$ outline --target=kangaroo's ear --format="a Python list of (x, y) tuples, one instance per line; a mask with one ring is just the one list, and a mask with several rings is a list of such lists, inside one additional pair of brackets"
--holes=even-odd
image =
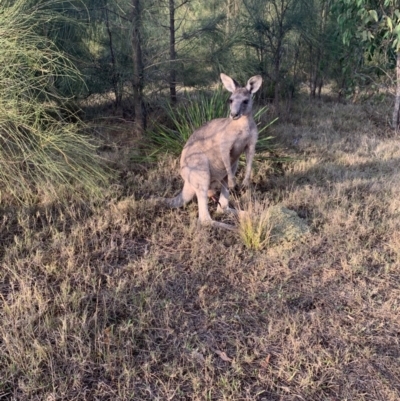
[(225, 88), (232, 93), (235, 92), (239, 85), (235, 80), (225, 74), (221, 73), (220, 76), (220, 77)]
[(258, 91), (262, 83), (262, 78), (260, 75), (256, 75), (256, 76), (251, 77), (248, 81), (246, 85), (246, 89), (252, 94), (253, 94)]

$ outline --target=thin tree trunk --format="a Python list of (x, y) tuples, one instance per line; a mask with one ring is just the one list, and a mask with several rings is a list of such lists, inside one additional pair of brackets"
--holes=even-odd
[(399, 129), (400, 121), (400, 52), (397, 53), (396, 72), (396, 89), (395, 104), (393, 113), (392, 122), (393, 129), (397, 130)]
[(176, 89), (176, 71), (175, 67), (176, 57), (176, 50), (175, 43), (176, 45), (175, 34), (175, 4), (174, 0), (169, 0), (169, 10), (170, 24), (169, 28), (170, 34), (170, 76), (169, 80), (170, 94), (171, 102), (175, 104), (177, 100)]
[(107, 31), (109, 38), (109, 44), (110, 52), (112, 67), (112, 74), (111, 79), (115, 95), (115, 108), (117, 109), (121, 103), (122, 97), (120, 93), (118, 84), (119, 84), (118, 80), (118, 76), (116, 64), (116, 60), (113, 46), (111, 29), (110, 28), (108, 12), (108, 8), (105, 8), (106, 24)]
[(231, 27), (232, 21), (234, 17), (235, 13), (235, 6), (234, 0), (227, 0), (226, 7), (226, 34), (229, 35), (231, 31)]
[(321, 96), (323, 84), (324, 82), (322, 77), (320, 77), (318, 83), (318, 99), (321, 99)]
[(315, 84), (315, 75), (316, 75), (315, 71), (315, 67), (313, 57), (314, 52), (313, 51), (313, 47), (311, 43), (310, 42), (309, 49), (309, 53), (310, 73), (309, 83), (310, 93), (310, 98), (315, 98), (316, 85)]
[(143, 133), (145, 126), (145, 114), (143, 104), (143, 63), (141, 45), (141, 15), (140, 0), (132, 0), (133, 10), (133, 16), (132, 21), (133, 25), (132, 36), (133, 60), (134, 73), (133, 74), (133, 97), (135, 117), (135, 123), (139, 131)]
[(280, 61), (281, 53), (281, 40), (279, 39), (275, 53), (274, 68), (274, 78), (275, 82), (274, 95), (274, 103), (276, 111), (279, 115), (280, 105), (280, 100), (281, 74), (280, 68), (281, 60)]

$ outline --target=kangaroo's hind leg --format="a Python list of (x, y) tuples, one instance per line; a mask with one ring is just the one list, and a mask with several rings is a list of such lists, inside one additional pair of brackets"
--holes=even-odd
[(207, 189), (203, 189), (196, 190), (197, 200), (198, 198), (199, 218), (199, 224), (204, 225), (211, 226), (228, 230), (234, 230), (235, 228), (234, 226), (212, 220), (208, 208), (208, 202)]
[[(191, 191), (195, 191), (198, 203), (198, 220), (199, 224), (207, 226), (211, 226), (231, 230), (235, 227), (219, 222), (213, 221), (210, 215), (208, 207), (208, 195), (210, 188), (210, 177), (209, 173), (207, 169), (202, 169), (198, 168), (196, 172), (192, 172), (192, 174), (188, 177), (188, 181), (185, 180), (185, 188), (187, 183), (188, 187), (189, 185), (188, 194), (193, 195)], [(186, 178), (183, 174), (181, 175)], [(184, 192), (182, 190), (182, 195)]]
[(190, 183), (189, 182), (185, 182), (181, 193), (183, 205), (181, 206), (183, 206), (190, 202), (194, 197), (196, 193), (194, 189)]
[(203, 225), (209, 225), (213, 222), (212, 221), (208, 208), (208, 188), (204, 187), (200, 187), (196, 189), (196, 194), (198, 203), (199, 217), (199, 223)]

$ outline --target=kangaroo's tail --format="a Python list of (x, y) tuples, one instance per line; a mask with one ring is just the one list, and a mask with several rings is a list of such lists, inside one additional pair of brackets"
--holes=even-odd
[(186, 202), (185, 202), (181, 191), (178, 195), (172, 198), (159, 198), (160, 201), (165, 205), (171, 208), (179, 208), (184, 206)]
[(184, 206), (187, 202), (184, 198), (182, 193), (181, 191), (178, 195), (172, 198), (167, 198), (157, 197), (153, 198), (153, 200), (162, 205), (166, 206), (170, 208), (179, 208)]
[(178, 208), (182, 207), (192, 200), (195, 195), (195, 191), (193, 187), (187, 182), (186, 181), (181, 192), (176, 196), (172, 198), (158, 198), (159, 201), (165, 205), (171, 208)]

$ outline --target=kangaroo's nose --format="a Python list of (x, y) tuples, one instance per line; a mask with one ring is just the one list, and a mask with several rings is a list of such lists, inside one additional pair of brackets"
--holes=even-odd
[(236, 112), (231, 112), (231, 117), (234, 119), (236, 119), (240, 117), (240, 112), (238, 111)]

